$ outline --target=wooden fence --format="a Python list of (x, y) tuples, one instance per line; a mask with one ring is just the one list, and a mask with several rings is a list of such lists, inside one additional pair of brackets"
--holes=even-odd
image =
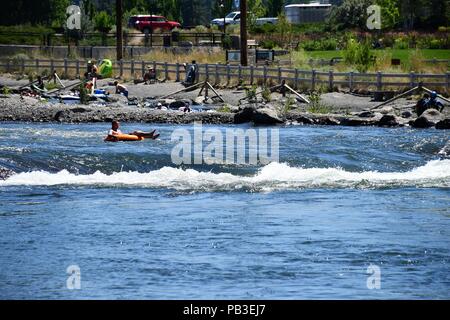
[[(448, 93), (450, 86), (450, 72), (443, 74), (436, 74), (406, 73), (400, 74), (377, 72), (378, 73), (336, 72), (332, 70), (327, 72), (312, 70), (308, 71), (288, 68), (267, 66), (250, 66), (214, 64), (199, 64), (199, 78), (218, 84), (226, 81), (227, 86), (238, 83), (249, 84), (278, 84), (285, 81), (297, 89), (308, 89), (315, 90), (319, 88), (326, 88), (332, 90), (339, 88), (347, 88), (351, 90), (358, 88), (368, 88), (374, 91), (380, 91), (392, 89), (402, 89), (411, 88), (421, 84), (426, 87), (444, 90)], [(66, 59), (61, 60), (51, 59), (32, 59), (28, 60), (6, 59), (0, 59), (0, 69), (4, 72), (18, 72), (25, 73), (34, 72), (38, 74), (46, 73), (48, 74), (54, 70), (63, 77), (80, 77), (87, 69), (86, 61)], [(113, 76), (142, 78), (147, 66), (153, 67), (156, 71), (159, 79), (181, 81), (185, 79), (185, 69), (182, 64), (163, 62), (130, 60), (132, 61), (119, 61), (113, 63)]]
[[(3, 40), (4, 44), (22, 44), (13, 37), (16, 37), (29, 44), (48, 46), (57, 45), (67, 45), (74, 42), (76, 46), (85, 44), (101, 46), (116, 46), (116, 33), (83, 33), (76, 37), (65, 34), (30, 32), (10, 32), (0, 31), (0, 40)], [(157, 32), (153, 33), (132, 33), (124, 32), (123, 37), (123, 42), (124, 46), (129, 46), (131, 41), (137, 42), (142, 46), (148, 47), (157, 46), (171, 46), (177, 43), (189, 41), (195, 46), (221, 46), (222, 33), (216, 32), (179, 32), (173, 31), (161, 33)]]

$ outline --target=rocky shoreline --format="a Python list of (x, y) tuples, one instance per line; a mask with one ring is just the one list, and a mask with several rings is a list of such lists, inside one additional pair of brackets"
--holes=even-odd
[(207, 124), (237, 124), (251, 122), (258, 125), (293, 124), (319, 125), (366, 126), (396, 127), (409, 126), (419, 128), (427, 128), (434, 127), (438, 129), (450, 129), (450, 117), (446, 114), (442, 114), (434, 109), (428, 110), (420, 117), (416, 118), (411, 112), (407, 110), (400, 113), (391, 107), (387, 107), (374, 111), (353, 112), (346, 114), (339, 113), (317, 114), (295, 110), (280, 115), (275, 105), (267, 104), (253, 104), (230, 108), (229, 112), (214, 111), (202, 112), (187, 112), (168, 110), (161, 110), (120, 104), (102, 105), (95, 104), (87, 105), (70, 105), (39, 100), (31, 97), (24, 97), (14, 95), (0, 96), (0, 121), (47, 122), (81, 123), (86, 122), (111, 122), (114, 118), (124, 122), (187, 124), (197, 121)]
[[(115, 119), (126, 122), (186, 124), (198, 121), (207, 124), (235, 124), (251, 122), (258, 125), (294, 124), (317, 125), (368, 126), (398, 127), (407, 126), (422, 128), (434, 127), (447, 130), (450, 126), (450, 108), (445, 107), (442, 114), (435, 110), (428, 110), (418, 119), (413, 111), (415, 103), (414, 97), (402, 98), (382, 108), (375, 108), (380, 103), (372, 100), (370, 96), (337, 92), (321, 93), (318, 109), (297, 101), (289, 102), (288, 98), (276, 92), (271, 93), (271, 103), (260, 102), (240, 105), (246, 97), (244, 88), (216, 88), (225, 102), (202, 106), (203, 97), (198, 97), (199, 90), (183, 91), (184, 87), (178, 82), (155, 83), (150, 85), (126, 83), (130, 99), (113, 93), (115, 89), (111, 84), (111, 79), (98, 80), (98, 87), (109, 92), (107, 101), (91, 101), (88, 105), (59, 103), (57, 99), (45, 99), (12, 93), (27, 85), (27, 79), (18, 80), (6, 75), (0, 75), (0, 84), (11, 89), (11, 94), (0, 95), (0, 121), (47, 122), (81, 123), (86, 122), (109, 122)], [(182, 112), (183, 106), (189, 106), (194, 109), (210, 111), (194, 112)], [(70, 87), (76, 80), (63, 80), (63, 84)], [(154, 108), (159, 103), (164, 110)], [(160, 98), (165, 95), (171, 98)]]

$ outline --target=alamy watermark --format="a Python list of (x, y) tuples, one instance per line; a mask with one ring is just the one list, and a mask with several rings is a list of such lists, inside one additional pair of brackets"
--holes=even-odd
[(367, 11), (368, 17), (366, 21), (366, 25), (369, 30), (376, 30), (374, 29), (380, 30), (381, 28), (381, 7), (378, 5), (372, 5), (367, 8)]
[(261, 128), (237, 129), (227, 128), (224, 132), (217, 128), (209, 128), (203, 131), (202, 122), (195, 122), (194, 125), (193, 133), (186, 129), (177, 129), (172, 132), (171, 141), (177, 143), (172, 150), (171, 155), (172, 162), (177, 165), (184, 164), (234, 164), (241, 165), (246, 164), (251, 165), (266, 164), (279, 161), (279, 130), (276, 128)]
[(81, 11), (79, 6), (73, 5), (69, 5), (66, 10), (66, 14), (68, 15), (66, 22), (67, 29), (72, 30), (80, 30), (81, 28)]
[(367, 288), (371, 290), (376, 289), (381, 289), (381, 270), (379, 266), (372, 264), (370, 264), (367, 268), (366, 273), (371, 275), (367, 278), (366, 284)]
[(69, 274), (69, 276), (66, 281), (66, 285), (67, 289), (72, 290), (77, 289), (77, 290), (81, 289), (81, 270), (79, 266), (77, 265), (70, 265), (66, 270), (67, 274)]

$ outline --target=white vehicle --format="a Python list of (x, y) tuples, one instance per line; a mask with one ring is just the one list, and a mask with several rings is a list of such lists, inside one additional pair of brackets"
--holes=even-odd
[(225, 18), (217, 18), (212, 20), (211, 23), (213, 25), (223, 26), (224, 22), (224, 20), (226, 25), (233, 24), (239, 24), (240, 22), (240, 11), (230, 12)]
[[(221, 27), (222, 27), (224, 23), (224, 19), (226, 25), (233, 24), (239, 24), (240, 22), (240, 11), (230, 12), (225, 18), (218, 18), (214, 19), (211, 21), (211, 25), (217, 25)], [(278, 18), (269, 17), (265, 18), (259, 18), (255, 21), (257, 25), (262, 25), (268, 23), (272, 24), (276, 24), (278, 22)]]

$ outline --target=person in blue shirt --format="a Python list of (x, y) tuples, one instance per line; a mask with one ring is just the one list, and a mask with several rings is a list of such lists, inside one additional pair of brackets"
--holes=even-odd
[(442, 112), (444, 108), (444, 106), (441, 102), (437, 100), (437, 94), (434, 90), (430, 94), (426, 93), (424, 95), (417, 103), (416, 106), (416, 110), (417, 116), (419, 116), (424, 112), (427, 110), (432, 108)]

